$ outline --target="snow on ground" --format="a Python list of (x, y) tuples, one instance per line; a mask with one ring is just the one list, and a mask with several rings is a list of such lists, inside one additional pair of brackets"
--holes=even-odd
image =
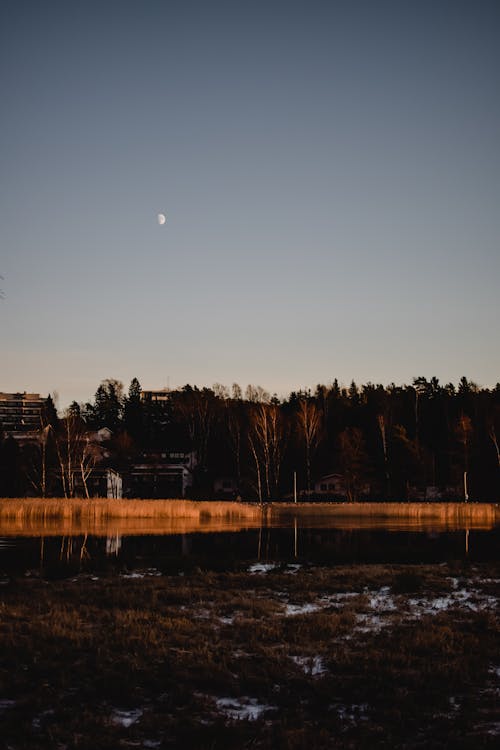
[(325, 596), (320, 597), (319, 602), (325, 607), (329, 607), (340, 608), (345, 605), (346, 602), (354, 598), (361, 596), (360, 592), (337, 592), (339, 593), (332, 594)]
[(353, 629), (356, 633), (363, 633), (378, 632), (385, 626), (389, 625), (390, 621), (386, 618), (385, 619), (380, 615), (365, 613), (356, 614), (356, 624)]
[(307, 614), (333, 608), (339, 612), (349, 603), (351, 611), (355, 609), (356, 624), (354, 630), (361, 633), (377, 632), (383, 627), (391, 624), (395, 616), (416, 620), (429, 615), (436, 615), (451, 608), (460, 608), (474, 612), (495, 610), (498, 606), (499, 598), (471, 587), (475, 584), (470, 583), (470, 588), (460, 587), (458, 579), (451, 579), (452, 589), (449, 593), (433, 596), (407, 596), (393, 594), (389, 585), (376, 590), (366, 589), (362, 592), (342, 592), (321, 596), (314, 601), (301, 604), (290, 603), (282, 592), (276, 594), (283, 602), (283, 616), (293, 616)]
[(300, 564), (289, 564), (284, 572), (286, 573), (284, 574), (296, 574), (303, 566)]
[(391, 594), (390, 593), (390, 587), (387, 586), (382, 588), (377, 592), (369, 594), (369, 606), (374, 609), (385, 612), (397, 610), (397, 607)]
[(498, 605), (498, 598), (478, 591), (473, 591), (463, 588), (454, 590), (448, 594), (431, 598), (432, 597), (413, 597), (408, 599), (408, 603), (409, 615), (411, 619), (417, 619), (425, 615), (430, 615), (445, 611), (454, 607), (464, 608), (476, 612), (495, 609)]
[(216, 705), (219, 712), (227, 718), (238, 720), (246, 720), (253, 721), (257, 720), (266, 712), (272, 710), (276, 710), (276, 706), (259, 703), (256, 698), (242, 697), (240, 698), (220, 698), (216, 699)]
[(111, 715), (111, 721), (115, 724), (120, 725), (125, 728), (129, 727), (136, 722), (142, 717), (143, 711), (142, 709), (123, 710), (114, 709)]
[(290, 656), (291, 660), (298, 666), (302, 668), (305, 674), (313, 676), (318, 676), (325, 673), (327, 671), (324, 659), (320, 656), (307, 657), (301, 656)]
[(149, 569), (133, 571), (128, 573), (122, 573), (121, 577), (128, 579), (141, 579), (146, 577), (150, 577), (152, 576), (157, 577), (162, 575), (161, 571), (160, 571), (155, 568), (147, 568)]
[(247, 570), (251, 574), (258, 574), (267, 573), (277, 569), (282, 569), (283, 573), (291, 575), (296, 574), (303, 566), (298, 563), (291, 563), (284, 565), (283, 563), (269, 562), (257, 562), (250, 565)]
[(251, 574), (257, 574), (270, 572), (279, 566), (275, 563), (265, 563), (257, 562), (249, 566), (248, 571)]
[(294, 616), (304, 614), (309, 614), (321, 610), (322, 606), (318, 603), (317, 604), (311, 603), (306, 603), (302, 604), (286, 604), (284, 612), (285, 616)]

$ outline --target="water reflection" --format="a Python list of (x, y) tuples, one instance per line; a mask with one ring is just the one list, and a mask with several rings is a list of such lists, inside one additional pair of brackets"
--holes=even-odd
[(306, 508), (263, 509), (248, 517), (211, 516), (202, 512), (196, 516), (140, 517), (135, 516), (111, 517), (105, 515), (83, 516), (79, 514), (60, 516), (43, 516), (35, 515), (22, 518), (15, 516), (0, 517), (0, 549), (8, 544), (8, 537), (73, 536), (82, 535), (103, 536), (109, 539), (125, 536), (172, 535), (200, 533), (237, 532), (253, 529), (316, 529), (409, 531), (438, 533), (465, 530), (491, 530), (500, 527), (500, 514), (494, 506), (465, 506), (461, 504), (451, 504), (446, 513), (439, 512), (433, 513), (433, 507), (429, 506), (426, 513), (403, 513), (395, 515), (381, 513), (359, 514), (342, 506), (341, 513), (334, 507), (323, 512)]
[(328, 565), (367, 563), (438, 563), (452, 560), (495, 561), (500, 560), (500, 531), (463, 530), (438, 532), (392, 531), (385, 529), (346, 529), (302, 528), (297, 524), (290, 528), (261, 527), (247, 531), (159, 535), (91, 535), (12, 538), (10, 546), (0, 547), (0, 572), (4, 575), (39, 575), (45, 577), (68, 577), (82, 572), (104, 575), (151, 569), (167, 574), (186, 572), (196, 569), (220, 571), (247, 569), (252, 562), (297, 563), (304, 565)]
[[(350, 506), (293, 506), (269, 507), (263, 512), (255, 508), (219, 508), (207, 503), (174, 505), (168, 504), (169, 517), (111, 517), (104, 512), (83, 514), (80, 510), (62, 516), (34, 513), (5, 515), (0, 518), (0, 574), (21, 574), (31, 571), (44, 576), (51, 575), (64, 576), (82, 572), (112, 573), (149, 568), (171, 573), (197, 568), (216, 570), (241, 570), (254, 561), (291, 562), (327, 565), (374, 562), (395, 563), (443, 562), (454, 559), (496, 560), (500, 558), (500, 527), (498, 523), (498, 508), (491, 505), (476, 506), (460, 504), (389, 506)], [(215, 507), (219, 515), (209, 515)]]

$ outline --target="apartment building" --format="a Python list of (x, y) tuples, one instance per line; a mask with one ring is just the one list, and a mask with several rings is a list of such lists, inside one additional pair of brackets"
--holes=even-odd
[(5, 435), (9, 435), (16, 439), (28, 439), (36, 436), (40, 429), (41, 425), (41, 419), (43, 410), (47, 403), (47, 399), (42, 397), (36, 393), (6, 393), (0, 392), (0, 428)]

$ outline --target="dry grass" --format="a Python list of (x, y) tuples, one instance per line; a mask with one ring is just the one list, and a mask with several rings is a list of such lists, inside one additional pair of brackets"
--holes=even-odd
[(407, 529), (422, 530), (433, 528), (445, 530), (470, 528), (487, 530), (500, 523), (500, 505), (492, 503), (441, 502), (437, 503), (411, 502), (375, 502), (370, 503), (343, 503), (327, 504), (323, 503), (275, 504), (271, 506), (271, 516), (274, 520), (279, 519), (308, 517), (316, 527), (323, 519), (326, 523), (340, 527), (357, 528), (382, 526), (384, 527), (403, 526)]
[[(403, 616), (408, 597), (404, 590), (417, 588), (422, 596), (448, 595), (454, 579), (474, 590), (491, 593), (500, 573), (498, 565), (452, 568), (440, 566), (374, 566), (303, 569), (292, 575), (280, 569), (264, 574), (198, 572), (190, 575), (127, 579), (120, 577), (96, 580), (83, 576), (61, 582), (21, 578), (3, 586), (0, 614), (0, 703), (3, 743), (14, 750), (139, 747), (237, 749), (245, 747), (282, 749), (365, 748), (494, 748), (499, 737), (489, 733), (499, 718), (491, 667), (497, 667), (500, 644), (499, 610), (486, 613), (457, 608), (412, 622)], [(399, 603), (387, 627), (363, 634), (355, 624), (368, 607), (369, 591), (389, 588)], [(217, 709), (216, 698), (253, 699), (272, 708), (255, 721), (233, 721)], [(289, 617), (283, 615), (284, 602), (309, 603), (324, 595), (354, 592), (355, 596), (340, 607)], [(113, 721), (116, 710), (141, 712), (128, 729)], [(319, 658), (325, 670), (315, 675), (310, 667)]]
[(83, 534), (107, 535), (111, 533), (132, 534), (172, 534), (210, 531), (239, 530), (264, 526), (292, 526), (296, 521), (301, 527), (372, 528), (388, 528), (414, 530), (490, 529), (500, 523), (500, 506), (494, 504), (436, 503), (297, 503), (270, 503), (261, 508), (255, 504), (234, 502), (177, 500), (27, 499), (0, 499), (0, 535)]
[(89, 533), (96, 535), (106, 535), (110, 533), (131, 534), (173, 534), (209, 531), (238, 530), (260, 526), (262, 518), (261, 509), (255, 505), (231, 502), (200, 502), (184, 500), (154, 500), (56, 499), (0, 499), (0, 535), (28, 535), (56, 534), (63, 535)]

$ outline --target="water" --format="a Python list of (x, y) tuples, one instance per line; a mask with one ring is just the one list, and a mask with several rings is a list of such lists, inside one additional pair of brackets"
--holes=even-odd
[(25, 533), (0, 530), (0, 559), (0, 581), (12, 576), (33, 575), (44, 577), (67, 577), (82, 573), (101, 575), (128, 575), (181, 574), (198, 568), (204, 570), (248, 570), (256, 562), (289, 565), (326, 565), (380, 563), (439, 563), (466, 559), (479, 562), (499, 561), (500, 557), (500, 526), (493, 524), (489, 528), (480, 522), (471, 528), (447, 521), (359, 517), (337, 518), (301, 512), (298, 517), (291, 515), (273, 524), (247, 528), (239, 522), (211, 522), (205, 518), (198, 524), (182, 525), (183, 533), (173, 533), (171, 520), (166, 532), (155, 521), (156, 533), (127, 523), (122, 519), (110, 520), (103, 528), (102, 524), (91, 533), (57, 534), (53, 524), (49, 533), (31, 528)]

